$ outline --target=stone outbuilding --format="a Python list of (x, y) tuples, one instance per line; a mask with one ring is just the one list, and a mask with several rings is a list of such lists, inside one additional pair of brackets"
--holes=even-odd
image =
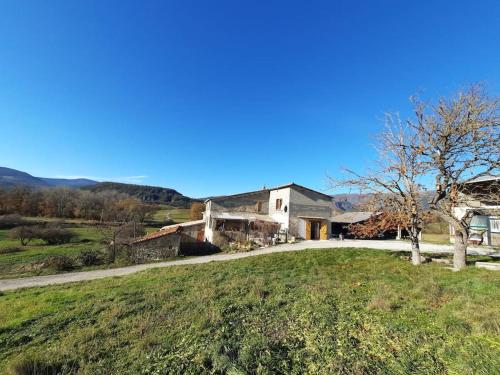
[(200, 255), (209, 250), (211, 246), (204, 241), (204, 228), (205, 224), (203, 220), (198, 220), (164, 227), (157, 231), (149, 234), (135, 241), (130, 244), (130, 257), (137, 263), (141, 263), (149, 261), (160, 260), (181, 255)]

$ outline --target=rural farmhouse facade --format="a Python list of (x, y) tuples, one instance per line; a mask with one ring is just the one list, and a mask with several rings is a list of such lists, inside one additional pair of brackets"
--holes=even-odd
[(332, 196), (292, 183), (274, 188), (233, 195), (216, 197), (205, 200), (204, 222), (205, 220), (205, 239), (212, 243), (216, 243), (223, 237), (230, 240), (243, 235), (250, 239), (266, 243), (272, 235), (277, 234), (286, 238), (295, 237), (310, 240), (328, 239), (331, 232), (330, 219), (334, 211)]
[(331, 196), (294, 183), (238, 194), (213, 197), (205, 200), (205, 209), (202, 220), (167, 226), (130, 244), (137, 255), (137, 261), (159, 259), (173, 256), (205, 253), (232, 243), (242, 244), (252, 243), (264, 246), (274, 243), (292, 241), (296, 239), (313, 240), (325, 240), (340, 234), (339, 227), (344, 231), (346, 226), (364, 221), (371, 217), (372, 212), (359, 212), (351, 213), (347, 222), (344, 215), (340, 215)]

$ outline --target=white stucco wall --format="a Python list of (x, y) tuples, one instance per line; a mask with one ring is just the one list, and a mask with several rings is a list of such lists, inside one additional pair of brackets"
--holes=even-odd
[[(290, 197), (291, 188), (284, 188), (282, 189), (274, 190), (270, 191), (269, 206), (269, 216), (273, 218), (277, 222), (281, 224), (281, 229), (289, 229)], [(280, 210), (276, 209), (276, 199), (282, 199), (282, 205)]]
[(205, 222), (205, 232), (204, 230), (205, 236), (205, 240), (212, 242), (213, 240), (213, 228), (211, 228), (211, 219), (212, 221), (211, 214), (211, 201), (207, 201), (205, 207), (205, 211), (203, 214), (203, 219)]

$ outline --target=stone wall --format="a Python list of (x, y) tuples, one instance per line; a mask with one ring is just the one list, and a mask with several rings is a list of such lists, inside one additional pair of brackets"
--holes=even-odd
[(209, 242), (195, 238), (193, 236), (183, 233), (181, 234), (180, 249), (180, 254), (188, 256), (199, 255), (203, 255), (212, 254), (220, 250), (219, 248)]
[(210, 210), (214, 211), (248, 212), (264, 214), (268, 214), (269, 210), (269, 190), (263, 190), (231, 196), (216, 198), (212, 198)]
[(129, 257), (136, 263), (143, 263), (151, 261), (167, 259), (168, 258), (178, 256), (180, 251), (181, 239), (181, 235), (176, 233), (141, 242), (136, 243), (132, 245), (129, 250)]
[[(321, 218), (327, 221), (332, 216), (333, 204), (332, 199), (322, 194), (303, 188), (294, 186), (291, 190), (290, 196), (289, 231), (290, 234), (296, 236), (301, 236), (300, 225), (300, 216), (304, 217)], [(329, 235), (329, 228), (327, 228), (327, 238)]]

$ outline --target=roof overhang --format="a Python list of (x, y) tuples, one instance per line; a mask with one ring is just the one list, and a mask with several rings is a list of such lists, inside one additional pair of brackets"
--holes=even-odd
[(328, 218), (321, 217), (307, 216), (298, 216), (298, 218), (310, 220), (322, 220), (327, 221), (330, 219)]

